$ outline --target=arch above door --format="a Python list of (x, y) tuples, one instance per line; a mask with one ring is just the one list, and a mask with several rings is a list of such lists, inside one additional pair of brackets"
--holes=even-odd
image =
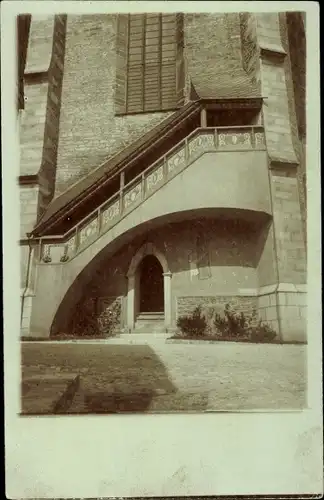
[(164, 273), (170, 273), (170, 271), (165, 255), (151, 243), (145, 243), (136, 253), (133, 257), (131, 261), (127, 275), (128, 279), (134, 276), (138, 266), (144, 257), (148, 255), (153, 255), (157, 258), (161, 265)]

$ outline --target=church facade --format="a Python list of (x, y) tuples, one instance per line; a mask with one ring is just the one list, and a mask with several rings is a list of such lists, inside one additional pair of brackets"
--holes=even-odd
[(19, 183), (21, 210), (21, 336), (46, 337), (61, 334), (96, 334), (113, 315), (120, 332), (136, 333), (144, 321), (160, 325), (163, 331), (174, 332), (178, 316), (192, 312), (197, 305), (223, 307), (229, 303), (235, 310), (250, 314), (255, 309), (259, 317), (274, 328), (282, 341), (306, 341), (306, 221), (305, 18), (301, 12), (279, 13), (149, 13), (145, 14), (18, 16), (20, 165)]

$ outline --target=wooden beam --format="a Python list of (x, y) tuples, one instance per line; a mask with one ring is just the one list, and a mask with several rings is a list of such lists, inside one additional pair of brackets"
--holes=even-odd
[(200, 126), (204, 128), (207, 127), (207, 115), (205, 107), (204, 106), (201, 110), (200, 117)]

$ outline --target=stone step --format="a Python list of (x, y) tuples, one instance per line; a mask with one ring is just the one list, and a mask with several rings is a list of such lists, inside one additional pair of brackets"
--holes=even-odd
[(119, 339), (122, 343), (131, 344), (148, 344), (157, 342), (161, 343), (166, 341), (170, 336), (170, 334), (164, 332), (160, 333), (152, 332), (148, 333), (142, 332), (135, 332), (128, 334), (122, 334)]
[(141, 332), (153, 333), (156, 332), (161, 332), (161, 333), (166, 331), (166, 326), (165, 328), (164, 322), (151, 321), (139, 322), (137, 321), (135, 324), (134, 333)]
[(137, 321), (155, 321), (153, 320), (160, 321), (164, 321), (164, 313), (154, 312), (147, 312), (143, 313), (140, 313), (137, 317)]

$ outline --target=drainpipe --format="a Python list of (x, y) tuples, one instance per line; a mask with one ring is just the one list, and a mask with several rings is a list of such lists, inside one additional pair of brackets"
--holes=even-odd
[(33, 250), (30, 243), (30, 238), (28, 238), (28, 244), (29, 248), (27, 266), (26, 274), (25, 287), (22, 295), (21, 306), (21, 325), (22, 327), (23, 313), (24, 309), (25, 297), (27, 292), (30, 279), (31, 261), (32, 252)]

